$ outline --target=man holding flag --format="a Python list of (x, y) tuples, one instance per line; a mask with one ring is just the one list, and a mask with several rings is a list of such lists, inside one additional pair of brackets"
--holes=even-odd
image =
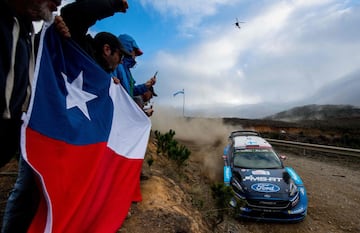
[[(61, 0), (0, 0), (0, 42), (1, 46), (0, 55), (0, 144), (1, 151), (0, 160), (0, 167), (4, 166), (12, 158), (19, 155), (20, 142), (21, 116), (28, 109), (35, 64), (35, 35), (32, 22), (42, 20), (49, 21), (52, 17), (52, 12), (56, 11), (58, 6), (61, 4)], [(31, 170), (24, 161), (20, 158), (19, 163), (19, 175), (13, 190), (11, 192), (4, 214), (1, 232), (13, 232), (20, 233), (26, 231), (27, 227), (30, 223), (33, 212), (37, 208), (37, 203), (32, 198), (32, 194), (37, 192)], [(59, 30), (64, 36), (68, 36), (68, 32), (61, 18), (57, 16), (54, 21)], [(32, 183), (28, 186), (23, 184)]]
[[(109, 76), (89, 57), (71, 41), (59, 39), (52, 26), (43, 35), (39, 50), (41, 55), (37, 61), (34, 92), (22, 132), (22, 150), (23, 156), (37, 174), (43, 196), (39, 208), (28, 232), (113, 232), (120, 227), (126, 215), (132, 199), (139, 188), (138, 179), (150, 129), (149, 119), (136, 116), (137, 108), (130, 104), (120, 91), (114, 91)], [(101, 33), (83, 47), (100, 65), (106, 71), (114, 70), (125, 52), (114, 41), (112, 35), (107, 33)], [(93, 0), (76, 1), (74, 4), (87, 2), (88, 4), (104, 2)], [(127, 124), (129, 118), (138, 120), (137, 127)], [(116, 7), (117, 11), (126, 12), (127, 2), (122, 0), (124, 8)], [(116, 102), (120, 99), (124, 100), (126, 107)], [(132, 145), (128, 137), (137, 139)], [(92, 39), (87, 37), (81, 44)], [(60, 51), (59, 54), (52, 54), (52, 51)], [(104, 49), (98, 54), (98, 48)], [(127, 136), (123, 136), (122, 132), (127, 132)], [(96, 104), (96, 111), (91, 111)], [(121, 125), (115, 124), (120, 119)], [(114, 107), (121, 105), (121, 109)], [(136, 177), (133, 182), (132, 177)], [(117, 120), (113, 121), (115, 116)]]

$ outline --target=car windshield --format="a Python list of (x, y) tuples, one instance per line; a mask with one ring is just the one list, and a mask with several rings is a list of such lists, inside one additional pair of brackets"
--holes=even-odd
[(275, 169), (282, 168), (282, 164), (279, 158), (276, 154), (272, 149), (244, 149), (240, 150), (237, 150), (234, 154), (234, 166), (244, 168), (266, 169)]

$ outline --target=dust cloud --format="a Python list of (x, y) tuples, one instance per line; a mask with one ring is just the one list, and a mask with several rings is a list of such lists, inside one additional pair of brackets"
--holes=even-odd
[(190, 160), (196, 162), (202, 163), (202, 173), (212, 180), (215, 181), (221, 181), (223, 177), (222, 173), (223, 171), (223, 162), (222, 157), (224, 148), (227, 144), (228, 137), (231, 131), (242, 129), (241, 125), (236, 127), (223, 124), (222, 118), (208, 118), (184, 117), (178, 114), (175, 109), (167, 108), (156, 108), (156, 111), (151, 118), (152, 124), (152, 130), (158, 130), (163, 134), (168, 132), (171, 129), (175, 131), (175, 135), (174, 138), (182, 144), (186, 146), (191, 151)]

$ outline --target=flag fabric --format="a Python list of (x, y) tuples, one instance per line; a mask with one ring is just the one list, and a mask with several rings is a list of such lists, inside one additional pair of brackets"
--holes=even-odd
[(179, 94), (184, 94), (184, 90), (182, 90), (175, 92), (173, 95), (174, 97)]
[(113, 83), (109, 75), (89, 57), (72, 40), (62, 38), (56, 31), (54, 26), (49, 26), (42, 32), (38, 54), (32, 96), (28, 113), (24, 116), (21, 143), (23, 157), (33, 169), (37, 175), (42, 195), (39, 207), (28, 232), (32, 233), (49, 232), (55, 233), (94, 232), (98, 233), (115, 232), (120, 228), (127, 214), (132, 201), (141, 201), (140, 182), (140, 173), (149, 137), (151, 124), (149, 119), (120, 86)]

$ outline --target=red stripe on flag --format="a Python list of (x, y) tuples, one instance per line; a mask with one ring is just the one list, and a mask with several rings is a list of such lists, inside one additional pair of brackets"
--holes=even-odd
[[(30, 233), (49, 232), (57, 233), (90, 232), (116, 232), (121, 226), (127, 214), (132, 201), (141, 200), (140, 185), (140, 175), (143, 159), (130, 159), (117, 154), (106, 146), (106, 142), (88, 145), (71, 145), (64, 142), (49, 138), (27, 128), (26, 133), (26, 144), (27, 158), (30, 163), (38, 172), (44, 194), (37, 214), (29, 230)], [(49, 231), (45, 231), (45, 221)]]

